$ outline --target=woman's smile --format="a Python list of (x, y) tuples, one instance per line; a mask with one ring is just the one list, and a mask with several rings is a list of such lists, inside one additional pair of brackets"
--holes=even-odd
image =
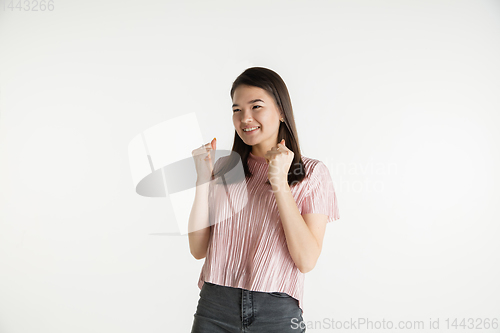
[(250, 131), (243, 131), (244, 134), (249, 135), (256, 133), (259, 129), (260, 131), (260, 127), (256, 128)]

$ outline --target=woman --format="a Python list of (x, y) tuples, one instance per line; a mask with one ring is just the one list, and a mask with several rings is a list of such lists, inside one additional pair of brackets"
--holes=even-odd
[[(198, 176), (195, 200), (189, 221), (189, 243), (191, 254), (197, 259), (206, 258), (199, 279), (200, 296), (191, 332), (305, 332), (302, 301), (305, 273), (313, 269), (321, 252), (326, 224), (339, 218), (336, 196), (328, 169), (323, 162), (301, 155), (291, 102), (286, 86), (280, 76), (272, 70), (255, 66), (245, 70), (234, 82), (230, 93), (233, 104), (234, 143), (230, 156), (221, 158), (212, 167), (212, 154), (216, 148), (216, 139), (193, 151)], [(230, 172), (238, 162), (242, 163), (245, 179), (231, 177)]]

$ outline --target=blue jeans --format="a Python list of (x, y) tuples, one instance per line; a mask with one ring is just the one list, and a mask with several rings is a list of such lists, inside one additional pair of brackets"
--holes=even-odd
[(288, 332), (301, 333), (305, 332), (305, 321), (303, 324), (302, 312), (298, 305), (298, 300), (285, 293), (277, 292), (266, 292), (250, 291), (245, 289), (229, 287), (210, 283), (205, 281), (200, 293), (200, 297), (194, 319), (191, 333), (220, 333), (253, 332), (264, 333), (271, 332), (275, 333)]

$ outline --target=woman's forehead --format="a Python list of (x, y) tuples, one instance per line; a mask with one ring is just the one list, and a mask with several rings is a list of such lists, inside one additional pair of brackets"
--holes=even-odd
[(267, 92), (267, 91), (259, 87), (249, 86), (239, 86), (235, 91), (233, 97), (233, 101), (236, 103), (240, 102), (243, 103), (248, 103), (256, 99), (260, 99), (265, 102), (268, 101), (271, 97)]

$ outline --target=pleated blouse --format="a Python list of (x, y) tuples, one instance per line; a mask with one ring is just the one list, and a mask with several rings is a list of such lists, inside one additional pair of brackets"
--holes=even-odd
[[(228, 196), (224, 186), (211, 183), (209, 187), (209, 217), (211, 228), (207, 252), (197, 285), (201, 289), (205, 281), (224, 286), (264, 292), (283, 292), (298, 300), (298, 304), (303, 314), (303, 295), (305, 276), (296, 266), (289, 252), (275, 197), (270, 184), (266, 184), (268, 168), (265, 158), (249, 154), (248, 166), (253, 175), (237, 188), (230, 189)], [(306, 172), (306, 178), (299, 184), (289, 187), (301, 214), (323, 214), (328, 216), (327, 224), (340, 218), (333, 182), (328, 169), (323, 162), (301, 155)], [(215, 162), (214, 169), (217, 170), (221, 158)]]

